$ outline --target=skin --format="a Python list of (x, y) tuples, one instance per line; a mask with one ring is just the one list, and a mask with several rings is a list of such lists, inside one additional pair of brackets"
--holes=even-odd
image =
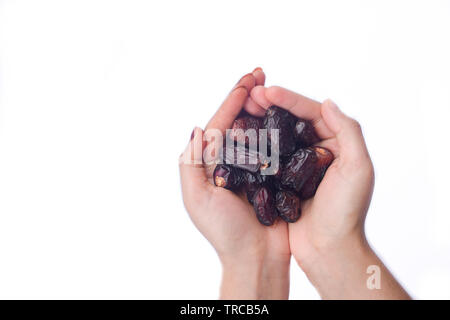
[[(214, 246), (223, 265), (223, 274), (220, 298), (225, 299), (287, 299), (289, 292), (289, 265), (291, 253), (323, 299), (409, 299), (408, 295), (369, 246), (364, 234), (364, 221), (370, 203), (374, 182), (374, 171), (359, 124), (341, 112), (333, 102), (328, 100), (322, 104), (280, 87), (264, 87), (265, 75), (259, 68), (243, 77), (233, 89), (205, 129), (217, 129), (223, 132), (230, 127), (242, 108), (256, 116), (262, 116), (269, 106), (277, 105), (304, 119), (311, 120), (321, 140), (320, 145), (331, 150), (335, 157), (313, 198), (302, 203), (302, 217), (295, 223), (288, 225), (279, 219), (272, 227), (262, 226), (255, 217), (252, 207), (244, 197), (215, 186), (210, 182), (214, 165), (205, 165), (202, 151), (209, 146), (203, 140), (203, 130), (195, 128), (193, 137), (182, 156), (180, 163), (180, 170), (184, 204), (194, 223), (200, 231)], [(368, 290), (366, 283), (368, 278), (367, 268), (372, 265), (378, 266), (380, 273), (381, 289)]]
[[(193, 138), (189, 143), (180, 160), (180, 173), (184, 204), (192, 220), (201, 233), (206, 237), (216, 250), (223, 266), (223, 274), (220, 295), (221, 299), (287, 299), (289, 291), (289, 268), (291, 255), (289, 245), (287, 224), (280, 220), (270, 228), (265, 227), (257, 221), (252, 207), (244, 196), (239, 196), (228, 190), (214, 186), (211, 182), (214, 165), (206, 166), (202, 164), (202, 150), (207, 147), (203, 142), (203, 131), (199, 128), (195, 128)], [(264, 114), (264, 110), (251, 99), (249, 92), (257, 85), (263, 85), (265, 77), (261, 70), (256, 69), (253, 73), (245, 75), (232, 90), (216, 113), (206, 126), (205, 131), (216, 129), (224, 133), (227, 128), (231, 128), (232, 123), (243, 107), (254, 114)], [(196, 148), (201, 152), (193, 152)]]

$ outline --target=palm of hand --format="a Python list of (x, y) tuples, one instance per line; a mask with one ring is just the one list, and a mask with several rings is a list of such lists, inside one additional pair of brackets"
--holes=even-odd
[(353, 170), (353, 172), (346, 172), (346, 168), (342, 166), (340, 162), (342, 159), (337, 158), (328, 169), (314, 197), (306, 201), (302, 205), (302, 216), (298, 222), (289, 225), (289, 236), (290, 246), (296, 259), (301, 264), (303, 259), (307, 259), (318, 250), (322, 248), (330, 248), (338, 241), (356, 230), (361, 230), (365, 218), (365, 214), (361, 215), (361, 212), (365, 213), (369, 205), (371, 195), (373, 186), (373, 171), (364, 168)]
[[(279, 220), (271, 227), (267, 227), (260, 224), (255, 215), (253, 207), (248, 201), (245, 194), (236, 194), (226, 189), (220, 188), (210, 188), (209, 198), (205, 202), (203, 211), (207, 212), (208, 218), (201, 222), (207, 224), (203, 229), (207, 238), (211, 241), (220, 254), (235, 254), (241, 250), (245, 254), (268, 254), (276, 256), (281, 256), (290, 255), (287, 224), (283, 221)], [(212, 181), (212, 169), (206, 170), (208, 180)]]

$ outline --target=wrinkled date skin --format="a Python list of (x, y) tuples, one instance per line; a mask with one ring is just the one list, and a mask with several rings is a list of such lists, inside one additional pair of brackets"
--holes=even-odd
[(261, 165), (261, 159), (262, 157), (257, 151), (246, 148), (242, 145), (228, 146), (228, 144), (225, 144), (223, 150), (222, 158), (224, 163), (252, 172), (258, 172)]
[(274, 139), (272, 139), (271, 133), (271, 129), (279, 129), (279, 138), (278, 142), (279, 152), (281, 156), (287, 156), (295, 151), (296, 145), (295, 138), (293, 134), (293, 130), (295, 123), (297, 119), (287, 111), (280, 108), (276, 106), (271, 106), (266, 112), (264, 120), (264, 128), (267, 129), (267, 134), (270, 142), (275, 143)]
[(259, 136), (259, 129), (263, 128), (268, 129), (268, 141), (273, 147), (276, 142), (271, 137), (270, 129), (278, 129), (279, 135), (278, 145), (279, 151), (279, 166), (275, 174), (267, 175), (268, 170), (273, 164), (269, 162), (272, 157), (268, 158), (248, 144), (249, 138), (245, 136), (245, 144), (240, 144), (244, 139), (238, 132), (234, 132), (225, 139), (222, 157), (224, 164), (217, 165), (213, 174), (213, 179), (216, 186), (226, 188), (236, 192), (245, 191), (248, 201), (252, 204), (258, 220), (262, 224), (268, 226), (272, 225), (278, 216), (286, 222), (293, 223), (301, 217), (301, 201), (313, 197), (334, 157), (330, 150), (314, 145), (320, 141), (311, 122), (303, 119), (298, 119), (285, 110), (273, 105), (267, 111), (264, 119), (253, 117), (245, 113), (241, 114), (233, 123), (232, 129), (241, 129), (245, 132), (250, 129), (256, 129)]
[(213, 179), (216, 186), (225, 188), (233, 191), (238, 190), (242, 183), (244, 178), (243, 171), (238, 168), (233, 167), (225, 164), (220, 164), (216, 166), (216, 167), (213, 173)]
[(331, 151), (325, 148), (319, 147), (312, 147), (311, 149), (316, 153), (317, 159), (315, 166), (314, 172), (311, 176), (305, 183), (299, 194), (300, 194), (301, 199), (306, 199), (311, 198), (315, 194), (318, 187), (325, 174), (326, 171), (334, 159), (334, 157)]
[(273, 224), (278, 214), (275, 205), (275, 200), (272, 191), (267, 186), (261, 186), (255, 193), (252, 201), (257, 218), (261, 224), (268, 226)]
[(261, 175), (258, 173), (253, 173), (246, 171), (244, 171), (243, 176), (243, 188), (246, 193), (248, 201), (252, 204), (253, 204), (253, 199), (256, 192), (259, 188), (263, 186), (267, 186), (269, 189), (273, 189), (272, 186), (273, 182), (272, 181), (273, 177), (268, 175)]
[(300, 119), (296, 122), (296, 124), (294, 128), (294, 134), (296, 142), (298, 147), (308, 147), (320, 141), (311, 122), (306, 120)]
[[(245, 135), (245, 131), (251, 129), (255, 130), (256, 134), (256, 142), (257, 144), (259, 129), (263, 129), (263, 119), (250, 116), (244, 116), (235, 120), (232, 126), (233, 139), (236, 141), (243, 142), (248, 145), (249, 143), (249, 136)], [(234, 131), (240, 129), (244, 131), (243, 133), (238, 131)]]
[(300, 218), (301, 214), (300, 200), (299, 197), (290, 191), (279, 191), (276, 195), (276, 206), (279, 216), (285, 221), (291, 223), (296, 222)]
[(310, 178), (314, 171), (317, 160), (317, 156), (313, 149), (299, 149), (294, 153), (286, 164), (281, 175), (281, 184), (286, 187), (299, 192), (307, 180)]
[(263, 184), (261, 177), (258, 173), (253, 173), (246, 171), (244, 173), (244, 190), (246, 193), (248, 201), (252, 204), (253, 204), (253, 198), (256, 192)]

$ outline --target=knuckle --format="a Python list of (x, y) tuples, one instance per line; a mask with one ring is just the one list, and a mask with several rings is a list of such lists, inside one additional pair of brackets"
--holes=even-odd
[(357, 132), (361, 132), (362, 131), (361, 124), (356, 120), (352, 118), (350, 118), (350, 124), (351, 128), (354, 128), (352, 129), (359, 131)]

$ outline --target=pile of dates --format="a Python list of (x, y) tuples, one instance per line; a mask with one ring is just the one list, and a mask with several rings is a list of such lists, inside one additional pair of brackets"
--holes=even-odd
[[(301, 201), (313, 197), (327, 169), (335, 157), (328, 149), (316, 145), (320, 140), (316, 134), (313, 126), (309, 121), (297, 118), (282, 108), (272, 105), (266, 112), (264, 118), (256, 118), (247, 114), (241, 115), (234, 121), (232, 129), (232, 144), (224, 140), (224, 147), (221, 154), (221, 162), (216, 167), (213, 174), (213, 179), (216, 186), (225, 188), (237, 193), (244, 192), (249, 202), (253, 205), (256, 216), (260, 223), (267, 226), (272, 225), (278, 217), (289, 223), (297, 221), (301, 215)], [(266, 149), (273, 152), (269, 157), (263, 155), (250, 141), (249, 135), (241, 135), (249, 129), (253, 129), (256, 135), (260, 145), (264, 138), (259, 133), (261, 129), (267, 129), (265, 136)], [(274, 169), (268, 159), (273, 159), (275, 155), (279, 161)], [(268, 168), (272, 169), (271, 174), (266, 174)], [(278, 136), (272, 136), (273, 132), (278, 132)], [(225, 140), (230, 139), (229, 134)], [(276, 154), (272, 151), (276, 149)]]

